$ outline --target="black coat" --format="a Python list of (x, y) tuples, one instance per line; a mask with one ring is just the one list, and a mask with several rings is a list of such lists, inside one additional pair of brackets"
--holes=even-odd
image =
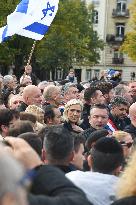
[(22, 103), (18, 106), (17, 111), (22, 112), (24, 112), (28, 106), (28, 105), (23, 102), (20, 102)]
[(136, 140), (136, 127), (135, 127), (131, 124), (127, 126), (126, 126), (124, 130), (126, 132), (130, 133), (132, 137), (132, 138)]
[(91, 204), (87, 199), (84, 193), (78, 188), (69, 180), (65, 177), (64, 173), (55, 167), (48, 165), (42, 165), (37, 172), (36, 176), (33, 181), (33, 183), (31, 189), (31, 193), (28, 197), (30, 205), (91, 205)]
[(85, 130), (89, 128), (90, 128), (89, 120), (91, 105), (85, 104), (84, 104), (83, 112), (82, 113), (82, 117), (83, 121), (81, 125), (81, 129), (82, 128)]
[(109, 118), (113, 123), (118, 130), (122, 130), (123, 131), (124, 130), (126, 126), (130, 124), (130, 119), (126, 117), (127, 118), (121, 119), (120, 119), (116, 117), (115, 117), (111, 114), (110, 113)]

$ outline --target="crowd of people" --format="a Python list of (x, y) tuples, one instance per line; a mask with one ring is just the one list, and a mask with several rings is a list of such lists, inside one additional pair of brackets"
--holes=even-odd
[(23, 75), (18, 81), (15, 75), (10, 75), (0, 76), (0, 186), (0, 204), (3, 205), (43, 205), (115, 205), (136, 204), (136, 165), (135, 167), (136, 153), (135, 147), (136, 139), (136, 81), (124, 82), (117, 76), (102, 76), (101, 79), (94, 79), (87, 82), (77, 82), (73, 68), (70, 70), (66, 79), (61, 81), (46, 81), (38, 82), (35, 75), (32, 72), (32, 67), (28, 64)]

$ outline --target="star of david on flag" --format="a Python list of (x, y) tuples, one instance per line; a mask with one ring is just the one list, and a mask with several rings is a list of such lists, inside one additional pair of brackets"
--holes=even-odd
[(14, 12), (7, 17), (7, 25), (1, 28), (0, 29), (0, 43), (4, 41), (9, 37), (15, 34), (16, 34), (37, 40), (41, 40), (44, 36), (48, 30), (57, 12), (58, 8), (59, 0), (22, 0), (17, 6)]

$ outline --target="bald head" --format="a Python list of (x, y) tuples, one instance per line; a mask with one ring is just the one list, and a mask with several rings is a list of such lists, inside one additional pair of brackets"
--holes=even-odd
[(28, 105), (37, 105), (37, 106), (41, 105), (42, 99), (42, 95), (40, 90), (37, 86), (33, 85), (29, 85), (25, 87), (23, 91), (23, 96), (24, 102)]
[(136, 103), (134, 103), (130, 106), (129, 111), (129, 116), (132, 124), (136, 127)]

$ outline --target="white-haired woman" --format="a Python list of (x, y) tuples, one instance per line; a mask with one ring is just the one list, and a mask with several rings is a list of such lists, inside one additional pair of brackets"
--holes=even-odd
[(64, 127), (70, 131), (78, 133), (83, 131), (83, 129), (79, 126), (81, 122), (81, 115), (83, 108), (82, 102), (79, 100), (73, 99), (69, 101), (68, 101), (66, 105), (65, 106), (63, 115), (64, 123)]

